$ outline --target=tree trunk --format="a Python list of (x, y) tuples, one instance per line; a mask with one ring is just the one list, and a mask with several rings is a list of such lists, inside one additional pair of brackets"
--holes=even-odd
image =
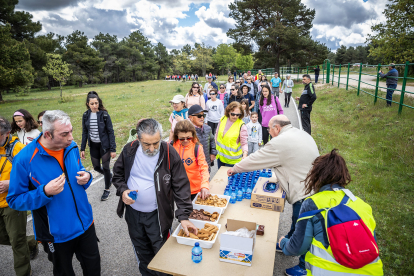
[(161, 68), (158, 70), (157, 79), (160, 80)]
[(60, 95), (62, 101), (63, 99), (62, 90), (62, 86), (61, 82), (59, 82), (60, 88)]
[(275, 68), (275, 72), (278, 72), (280, 76), (279, 68), (280, 70), (280, 60), (279, 62), (280, 57), (280, 53), (278, 52), (277, 51), (276, 57)]
[(105, 84), (107, 84), (108, 83), (107, 78), (106, 76), (105, 78)]
[(2, 92), (1, 90), (0, 93), (0, 103), (3, 103)]
[(133, 82), (137, 81), (136, 80), (136, 77), (135, 70), (133, 70)]
[(82, 88), (82, 81), (79, 81), (79, 88)]
[(50, 85), (51, 79), (50, 81), (51, 78), (52, 77), (48, 76), (48, 83), (47, 84), (48, 90), (51, 90), (51, 83)]

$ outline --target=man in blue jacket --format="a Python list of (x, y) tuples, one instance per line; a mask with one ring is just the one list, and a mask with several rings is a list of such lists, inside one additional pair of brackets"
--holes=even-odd
[(387, 102), (387, 107), (390, 107), (392, 102), (392, 97), (395, 90), (397, 86), (398, 80), (398, 72), (395, 68), (395, 64), (393, 63), (391, 63), (388, 68), (389, 70), (390, 71), (386, 74), (383, 73), (381, 69), (379, 72), (379, 74), (381, 78), (386, 78), (387, 92), (386, 96)]
[(81, 162), (78, 146), (73, 140), (72, 131), (73, 129), (68, 115), (59, 109), (45, 112), (43, 119), (43, 132), (31, 143), (24, 148), (20, 152), (14, 159), (11, 173), (9, 190), (6, 200), (11, 208), (20, 211), (32, 210), (33, 226), (36, 240), (42, 243), (48, 254), (48, 258), (53, 264), (53, 275), (75, 275), (72, 265), (73, 254), (75, 254), (81, 265), (84, 275), (100, 275), (100, 258), (92, 212), (92, 208), (88, 201), (86, 190), (92, 182), (92, 175), (86, 171)]

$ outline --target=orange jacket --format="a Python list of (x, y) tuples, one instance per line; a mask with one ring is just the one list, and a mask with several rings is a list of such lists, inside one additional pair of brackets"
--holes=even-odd
[(195, 147), (195, 143), (191, 141), (189, 145), (185, 147), (181, 145), (180, 141), (177, 141), (172, 145), (179, 154), (181, 158), (189, 179), (190, 183), (191, 190), (191, 194), (195, 194), (200, 192), (201, 188), (205, 188), (209, 189), (209, 177), (208, 166), (205, 157), (202, 145), (199, 144), (197, 161), (194, 154)]

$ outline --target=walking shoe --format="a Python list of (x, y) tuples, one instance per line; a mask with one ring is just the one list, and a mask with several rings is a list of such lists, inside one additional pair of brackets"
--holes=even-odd
[(39, 253), (39, 249), (38, 244), (36, 241), (36, 245), (35, 247), (30, 253), (30, 260), (34, 260), (38, 255)]
[(280, 247), (278, 242), (276, 245), (276, 252), (284, 253), (283, 252), (283, 251)]
[(285, 274), (288, 276), (302, 276), (307, 275), (307, 273), (306, 269), (303, 269), (298, 266), (300, 265), (297, 265), (291, 268), (287, 269), (286, 268)]
[(101, 201), (105, 201), (108, 200), (110, 193), (110, 191), (108, 190), (104, 190), (102, 197), (101, 196)]

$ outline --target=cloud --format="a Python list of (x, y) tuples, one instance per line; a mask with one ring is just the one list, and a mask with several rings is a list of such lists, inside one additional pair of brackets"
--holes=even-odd
[(216, 1), (211, 2), (208, 10), (204, 5), (197, 11), (195, 13), (198, 18), (203, 21), (209, 26), (213, 28), (221, 28), (225, 33), (229, 29), (234, 27), (235, 23), (233, 19), (228, 17), (229, 12), (228, 5), (231, 1)]
[(17, 10), (18, 9), (33, 11), (38, 11), (42, 10), (47, 11), (51, 11), (62, 8), (70, 6), (77, 6), (78, 4), (81, 0), (20, 0), (17, 6)]

